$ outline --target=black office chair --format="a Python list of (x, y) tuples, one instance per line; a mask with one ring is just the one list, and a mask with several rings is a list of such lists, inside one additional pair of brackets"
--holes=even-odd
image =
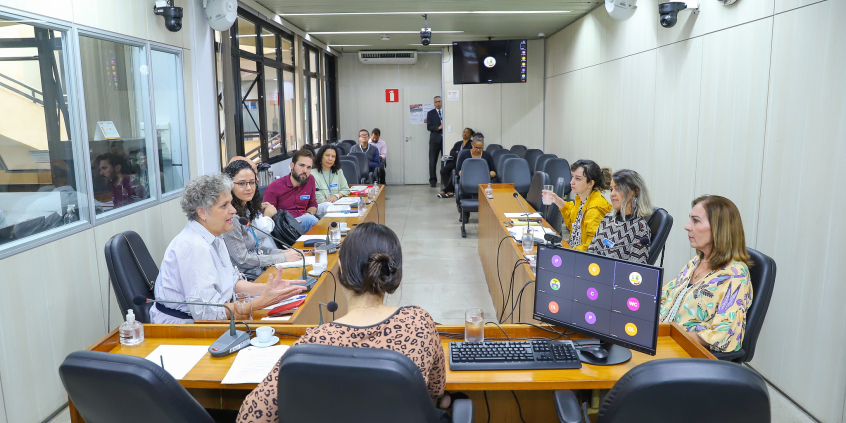
[(488, 144), (485, 151), (489, 153), (491, 153), (495, 150), (500, 149), (502, 149), (502, 146), (499, 144)]
[(543, 172), (535, 172), (531, 180), (530, 187), (526, 196), (526, 202), (543, 215), (542, 208), (543, 207), (542, 200), (542, 191), (544, 185), (549, 185), (549, 176)]
[[(434, 406), (429, 396), (426, 384), (418, 366), (403, 354), (389, 350), (374, 348), (356, 348), (321, 345), (300, 345), (291, 348), (282, 357), (278, 377), (278, 404), (280, 412), (280, 423), (367, 422), (372, 423), (391, 422), (432, 423), (441, 422), (446, 413)], [(450, 422), (473, 423), (473, 405), (470, 399), (459, 399), (454, 402)], [(327, 398), (332, 404), (327, 407)]]
[(535, 172), (539, 171), (543, 171), (544, 166), (547, 161), (551, 159), (557, 158), (556, 154), (546, 153), (541, 155), (536, 159), (535, 164), (534, 170)]
[(647, 223), (650, 228), (650, 236), (651, 236), (647, 264), (654, 265), (660, 255), (661, 260), (659, 266), (663, 268), (663, 262), (665, 250), (665, 244), (671, 230), (673, 222), (672, 216), (663, 208), (654, 208), (653, 213), (650, 217)]
[(359, 167), (360, 177), (357, 183), (372, 184), (373, 182), (373, 173), (369, 169), (369, 161), (366, 154), (361, 152), (352, 152), (347, 155), (357, 158)]
[(751, 361), (754, 355), (756, 345), (771, 299), (775, 281), (777, 267), (775, 262), (771, 257), (751, 248), (746, 248), (753, 264), (749, 269), (753, 293), (753, 300), (746, 316), (746, 329), (740, 350), (726, 353), (713, 352), (714, 356), (721, 360), (743, 363)]
[(471, 158), (464, 161), (462, 168), (462, 175), (460, 181), (460, 198), (459, 202), (461, 219), (462, 224), (461, 229), (462, 237), (466, 237), (466, 230), (465, 226), (469, 219), (470, 212), (478, 212), (479, 199), (478, 196), (478, 186), (481, 184), (486, 184), (490, 183), (490, 173), (486, 160), (479, 158)]
[[(150, 423), (213, 423), (217, 421), (169, 373), (153, 362), (140, 357), (94, 351), (79, 351), (69, 354), (59, 368), (59, 375), (71, 401), (87, 423)], [(238, 412), (216, 411), (220, 414), (220, 421), (234, 421)]]
[(459, 203), (460, 197), (458, 194), (460, 187), (459, 183), (460, 179), (459, 172), (460, 174), (460, 167), (458, 167), (458, 163), (460, 163), (462, 158), (470, 158), (471, 154), (471, 150), (467, 149), (468, 150), (461, 150), (458, 155), (456, 159), (456, 167), (453, 171), (451, 175), (456, 192), (456, 204), (460, 212), (460, 205)]
[(495, 161), (494, 159), (494, 164), (497, 170), (498, 176), (498, 182), (503, 183), (502, 176), (504, 172), (504, 163), (506, 159), (513, 158), (520, 158), (517, 155), (509, 152), (505, 154), (501, 154)]
[[(563, 216), (560, 212), (559, 208), (554, 204), (546, 206), (543, 214), (545, 219), (558, 234), (563, 234)], [(564, 185), (565, 186), (569, 187), (569, 180), (565, 181), (563, 177), (559, 177), (555, 182), (550, 177), (550, 184), (553, 185), (556, 195), (563, 196)]]
[(525, 159), (509, 157), (505, 156), (501, 173), (500, 172), (501, 177), (500, 182), (508, 184), (514, 184), (514, 188), (519, 194), (525, 198), (528, 193), (531, 183), (531, 175), (529, 171), (528, 165)]
[(260, 199), (264, 199), (264, 195), (269, 185), (265, 185), (267, 186), (261, 186), (257, 187), (257, 192)]
[(149, 299), (154, 299), (153, 287), (159, 272), (158, 268), (141, 237), (134, 231), (127, 231), (118, 234), (109, 239), (105, 246), (105, 257), (111, 283), (122, 315), (126, 315), (129, 309), (133, 310), (137, 320), (142, 323), (151, 323), (150, 316), (151, 304), (135, 305), (133, 299), (137, 296), (142, 296)]
[(346, 146), (346, 148), (347, 154), (357, 143), (358, 145), (358, 142), (354, 140), (344, 140), (339, 143), (340, 144), (342, 144)]
[(350, 148), (348, 144), (341, 143), (337, 143), (335, 146), (339, 151), (339, 154), (342, 156), (348, 155)]
[(531, 174), (534, 174), (535, 171), (541, 171), (535, 168), (537, 158), (543, 155), (543, 151), (539, 149), (528, 149), (525, 154), (524, 158), (528, 163)]
[[(727, 423), (770, 423), (770, 401), (767, 387), (763, 378), (752, 370), (745, 367), (719, 361), (687, 358), (655, 360), (639, 365), (625, 374), (606, 395), (599, 409), (595, 423), (665, 422), (706, 423), (718, 422)], [(575, 395), (570, 390), (559, 390), (554, 392), (554, 400), (561, 423), (584, 423)]]
[(348, 156), (342, 156), (341, 164), (341, 168), (344, 176), (347, 181), (348, 185), (352, 186), (359, 183), (360, 179), (360, 173), (358, 167), (358, 162), (355, 158), (345, 159), (343, 158)]
[(498, 163), (499, 157), (505, 154), (511, 154), (509, 150), (500, 148), (489, 152), (491, 155), (492, 159), (496, 166)]
[(511, 146), (510, 150), (513, 154), (517, 154), (519, 158), (524, 158), (527, 151), (527, 147), (523, 145), (520, 145), (516, 144)]
[(549, 175), (551, 181), (556, 181), (560, 178), (564, 178), (565, 183), (562, 187), (562, 192), (556, 192), (556, 195), (563, 198), (571, 193), (570, 182), (572, 178), (569, 162), (566, 159), (558, 158), (548, 159), (541, 170)]

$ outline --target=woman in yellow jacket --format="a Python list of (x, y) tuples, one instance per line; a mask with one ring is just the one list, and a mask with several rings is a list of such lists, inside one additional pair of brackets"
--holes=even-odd
[(569, 245), (574, 249), (583, 251), (587, 250), (604, 216), (611, 211), (612, 205), (602, 196), (601, 192), (609, 190), (612, 177), (612, 172), (610, 168), (600, 168), (598, 164), (590, 160), (579, 160), (571, 165), (572, 177), (570, 183), (571, 189), (576, 195), (574, 202), (566, 202), (553, 193), (546, 193), (559, 208), (566, 227), (570, 230)]

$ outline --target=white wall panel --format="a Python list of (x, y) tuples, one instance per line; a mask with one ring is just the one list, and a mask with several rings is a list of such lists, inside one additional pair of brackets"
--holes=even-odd
[(775, 0), (775, 13), (781, 13), (793, 9), (817, 3), (825, 0)]
[(772, 17), (707, 35), (703, 38), (702, 73), (702, 86), (697, 157), (696, 195), (711, 194), (722, 195), (732, 200), (741, 212), (748, 245), (754, 248), (761, 179), (761, 167), (767, 108), (767, 98), (770, 52), (772, 37)]
[[(153, 3), (147, 0), (128, 0), (114, 1), (92, 0), (72, 0), (75, 23), (83, 25), (127, 35), (147, 40), (148, 31), (146, 14), (153, 14), (152, 7)], [(48, 2), (52, 4), (57, 2)]]
[(464, 99), (463, 104), (463, 126), (468, 126), (485, 135), (485, 142), (488, 144), (492, 143), (501, 144), (504, 148), (508, 148), (515, 143), (511, 140), (502, 140), (502, 123), (501, 119), (502, 107), (502, 84), (468, 84), (463, 86)]
[[(599, 48), (600, 38), (600, 29), (596, 16), (598, 8), (553, 36), (569, 41), (560, 43), (560, 48), (554, 55), (552, 74), (547, 73), (548, 77), (598, 64), (600, 60)], [(602, 12), (606, 13), (603, 8)]]
[(70, 1), (54, 1), (50, 2), (46, 1), (20, 0), (1, 0), (0, 5), (27, 12), (51, 17), (69, 22), (74, 21), (74, 14), (73, 3)]
[[(845, 227), (842, 216), (846, 201), (837, 188), (846, 175), (843, 165), (846, 159), (846, 82), (843, 78), (846, 56), (842, 18), (846, 13), (846, 2), (828, 1), (775, 16), (767, 130), (764, 158), (757, 243), (760, 250), (772, 256), (778, 264), (778, 276), (769, 312), (758, 343), (758, 350), (752, 365), (823, 421), (842, 422), (846, 380), (842, 351), (846, 343), (846, 324), (841, 310), (846, 291), (843, 281), (846, 265), (842, 258), (846, 252)], [(809, 358), (806, 345), (816, 345), (814, 356)]]

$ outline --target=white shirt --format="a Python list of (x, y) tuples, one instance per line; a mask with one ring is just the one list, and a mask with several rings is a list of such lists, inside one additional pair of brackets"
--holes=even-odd
[[(237, 270), (232, 266), (226, 244), (196, 221), (189, 221), (183, 231), (175, 237), (166, 250), (154, 288), (155, 299), (159, 300), (188, 302), (193, 301), (217, 303), (232, 302), (236, 282), (240, 279)], [(163, 306), (191, 314), (195, 320), (216, 320), (227, 319), (226, 310), (221, 307), (174, 304), (162, 304)], [(151, 323), (164, 323), (168, 324), (193, 323), (193, 320), (181, 319), (162, 313), (154, 306), (151, 310)]]

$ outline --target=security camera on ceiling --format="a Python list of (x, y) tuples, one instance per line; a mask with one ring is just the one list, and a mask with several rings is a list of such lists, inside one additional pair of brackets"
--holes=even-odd
[(658, 9), (660, 24), (666, 28), (671, 28), (677, 23), (678, 17), (678, 13), (684, 11), (690, 11), (695, 15), (699, 13), (699, 0), (690, 0), (686, 1), (677, 1), (661, 3), (659, 4)]
[(605, 0), (605, 6), (609, 16), (618, 21), (623, 21), (631, 18), (637, 9), (636, 4), (637, 0)]
[(424, 46), (428, 46), (430, 44), (432, 35), (431, 28), (428, 28), (427, 20), (427, 16), (428, 15), (424, 14), (424, 28), (421, 29), (420, 34), (421, 38), (421, 42)]
[(182, 26), (183, 8), (179, 7), (174, 7), (173, 0), (157, 0), (154, 5), (154, 13), (157, 15), (163, 16), (165, 25), (168, 30), (172, 32), (177, 32), (181, 30)]
[(217, 31), (225, 31), (230, 28), (237, 18), (237, 0), (203, 0), (203, 6), (205, 10), (207, 22), (211, 28)]

